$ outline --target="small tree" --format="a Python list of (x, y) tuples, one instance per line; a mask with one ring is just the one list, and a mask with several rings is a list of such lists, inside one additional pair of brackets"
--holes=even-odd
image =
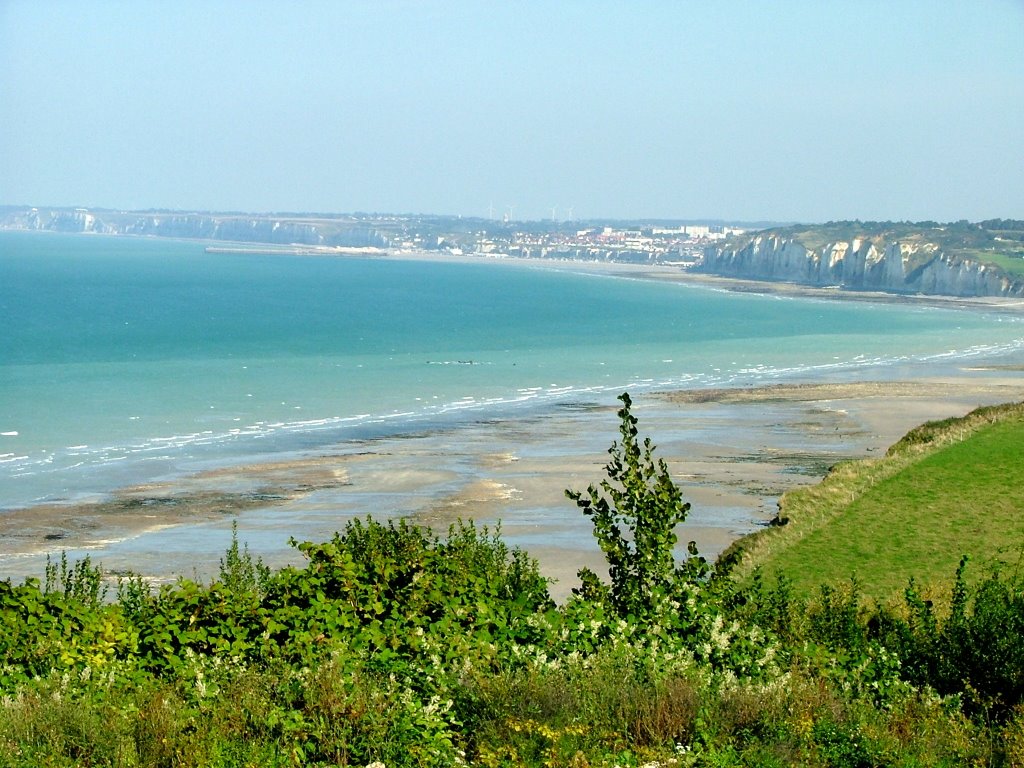
[[(577, 592), (588, 599), (609, 599), (619, 616), (642, 616), (655, 609), (659, 597), (667, 596), (682, 582), (688, 583), (707, 573), (707, 565), (703, 558), (695, 557), (677, 569), (674, 554), (677, 537), (674, 528), (685, 519), (691, 505), (682, 500), (682, 493), (670, 477), (664, 460), (653, 458), (654, 446), (648, 437), (641, 444), (638, 439), (637, 420), (630, 412), (632, 402), (627, 392), (619, 396), (624, 406), (619, 410), (621, 441), (614, 442), (609, 450), (611, 459), (606, 466), (607, 478), (598, 486), (590, 485), (586, 493), (567, 490), (567, 494), (593, 522), (594, 533), (609, 565), (610, 587), (606, 587), (592, 570), (585, 568), (578, 572), (583, 586)], [(697, 555), (695, 544), (690, 542), (689, 553)]]
[(247, 545), (239, 546), (237, 521), (232, 521), (232, 535), (231, 544), (220, 561), (219, 572), (219, 581), (230, 590), (239, 594), (250, 592), (260, 596), (264, 595), (271, 576), (271, 569), (264, 564), (261, 558), (252, 556)]

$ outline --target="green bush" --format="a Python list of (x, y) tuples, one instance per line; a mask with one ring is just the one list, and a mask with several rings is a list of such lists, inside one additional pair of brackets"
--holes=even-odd
[(1005, 578), (995, 571), (974, 587), (968, 586), (965, 577), (967, 558), (963, 558), (957, 571), (951, 596), (949, 615), (942, 620), (933, 604), (920, 598), (912, 582), (906, 594), (909, 618), (904, 625), (891, 628), (887, 638), (905, 660), (911, 682), (932, 687), (942, 694), (962, 696), (969, 711), (983, 712), (1001, 719), (1007, 717), (1014, 708), (1024, 704), (1024, 583), (1018, 578)]
[(609, 451), (611, 458), (605, 469), (607, 476), (598, 486), (590, 485), (585, 493), (567, 490), (566, 494), (592, 520), (594, 535), (607, 561), (611, 585), (606, 588), (591, 569), (582, 569), (579, 574), (582, 584), (579, 594), (586, 599), (608, 601), (620, 617), (643, 618), (660, 609), (660, 603), (708, 572), (706, 561), (698, 556), (693, 541), (689, 545), (690, 557), (681, 566), (675, 562), (676, 526), (685, 520), (691, 504), (683, 501), (681, 491), (671, 478), (664, 460), (653, 458), (654, 445), (648, 437), (640, 444), (636, 419), (631, 413), (631, 400), (627, 392), (619, 397), (623, 404), (619, 412), (621, 441), (614, 442)]
[(354, 520), (328, 542), (296, 544), (307, 563), (271, 573), (234, 536), (212, 584), (182, 580), (153, 594), (140, 578), (121, 580), (115, 602), (105, 602), (102, 572), (88, 561), (49, 563), (44, 584), (0, 582), (0, 765), (205, 766), (267, 765), (440, 766), (643, 765), (716, 766), (1019, 765), (1024, 754), (1024, 591), (1020, 580), (995, 573), (971, 587), (962, 561), (945, 611), (920, 597), (912, 582), (900, 608), (865, 601), (856, 586), (822, 588), (815, 597), (797, 597), (785, 577), (739, 585), (712, 575), (695, 550), (680, 564), (674, 559), (675, 528), (689, 509), (648, 439), (641, 443), (626, 394), (606, 481), (572, 497), (589, 518), (609, 563), (610, 583), (584, 570), (583, 587), (562, 606), (554, 606), (535, 560), (502, 542), (499, 533), (457, 522), (443, 538), (405, 521)]

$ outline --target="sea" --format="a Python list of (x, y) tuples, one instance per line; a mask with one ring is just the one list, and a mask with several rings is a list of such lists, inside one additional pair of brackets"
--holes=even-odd
[(355, 441), (536, 414), (575, 403), (613, 403), (617, 393), (745, 385), (871, 374), (1016, 354), (1024, 347), (1024, 323), (1014, 314), (887, 302), (839, 301), (730, 292), (687, 283), (634, 279), (490, 259), (477, 263), (243, 253), (206, 253), (207, 242), (0, 231), (0, 510), (96, 497), (117, 488), (255, 460), (309, 453)]

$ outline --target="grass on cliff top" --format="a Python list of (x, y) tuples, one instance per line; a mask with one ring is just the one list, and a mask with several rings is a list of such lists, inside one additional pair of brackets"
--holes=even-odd
[(881, 459), (843, 463), (817, 486), (791, 491), (780, 502), (780, 517), (788, 523), (761, 532), (740, 545), (745, 555), (736, 575), (743, 576), (759, 565), (768, 577), (783, 571), (801, 593), (809, 593), (824, 583), (845, 581), (854, 575), (863, 592), (881, 600), (903, 591), (912, 575), (919, 584), (948, 583), (962, 555), (969, 555), (975, 564), (969, 573), (977, 576), (987, 571), (980, 566), (1002, 562), (1011, 567), (1024, 567), (1024, 411), (1023, 403), (978, 409), (962, 418), (930, 423), (913, 430)]
[(1024, 276), (1024, 249), (1008, 249), (1006, 253), (998, 253), (991, 251), (976, 250), (972, 251), (965, 251), (964, 256), (981, 262), (995, 265), (1011, 276), (1015, 277)]

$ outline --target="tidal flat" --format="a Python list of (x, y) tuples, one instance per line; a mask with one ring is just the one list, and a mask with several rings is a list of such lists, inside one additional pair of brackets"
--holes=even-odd
[[(167, 481), (118, 489), (104, 498), (79, 503), (38, 505), (0, 515), (0, 572), (16, 580), (41, 574), (47, 556), (91, 557), (112, 574), (137, 573), (158, 584), (184, 576), (207, 580), (215, 575), (236, 523), (240, 540), (272, 567), (301, 561), (288, 539), (326, 541), (353, 517), (408, 518), (443, 533), (457, 518), (499, 530), (505, 540), (537, 557), (557, 599), (569, 594), (583, 565), (599, 569), (603, 559), (592, 537), (589, 522), (564, 495), (565, 488), (582, 489), (603, 479), (608, 447), (617, 436), (616, 402), (572, 402), (523, 419), (484, 421), (404, 436), (347, 442), (333, 450), (207, 470)], [(998, 365), (951, 368), (940, 375), (892, 380), (794, 382), (759, 386), (646, 393), (634, 399), (641, 434), (651, 436), (692, 509), (679, 531), (680, 555), (690, 539), (711, 560), (735, 540), (767, 523), (775, 513), (778, 497), (790, 488), (817, 482), (835, 462), (876, 455), (923, 421), (960, 415), (980, 405), (1023, 399), (1024, 377), (1005, 359)]]

